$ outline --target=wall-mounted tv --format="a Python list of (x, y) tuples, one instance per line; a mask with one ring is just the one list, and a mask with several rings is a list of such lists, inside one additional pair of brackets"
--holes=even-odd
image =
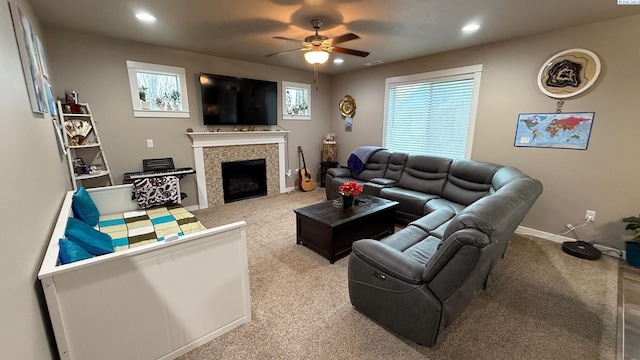
[(277, 82), (243, 78), (211, 74), (201, 73), (200, 78), (202, 101), (203, 119), (204, 125), (277, 125)]

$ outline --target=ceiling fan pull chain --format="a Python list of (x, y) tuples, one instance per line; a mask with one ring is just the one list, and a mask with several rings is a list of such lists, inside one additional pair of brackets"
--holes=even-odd
[(318, 66), (317, 64), (313, 66), (314, 70), (314, 78), (315, 90), (318, 91)]

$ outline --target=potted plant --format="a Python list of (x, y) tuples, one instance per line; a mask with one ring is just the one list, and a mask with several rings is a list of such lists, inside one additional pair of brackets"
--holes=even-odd
[(363, 186), (354, 181), (348, 182), (342, 183), (339, 187), (339, 191), (342, 196), (343, 204), (343, 209), (348, 209), (353, 205), (354, 197), (359, 195), (363, 190)]
[(626, 229), (632, 231), (635, 237), (625, 242), (626, 259), (628, 264), (635, 267), (640, 267), (640, 216), (633, 216), (629, 217), (625, 217), (622, 221), (629, 224), (626, 225)]
[(143, 109), (149, 109), (149, 104), (147, 101), (147, 96), (146, 98), (148, 88), (144, 86), (140, 86), (139, 89), (139, 97), (142, 110)]
[(155, 105), (158, 110), (164, 110), (164, 101), (162, 97), (156, 97), (154, 100)]
[(179, 110), (179, 106), (181, 94), (180, 93), (178, 90), (173, 90), (169, 95), (169, 97), (171, 101), (173, 104), (173, 109), (175, 110)]

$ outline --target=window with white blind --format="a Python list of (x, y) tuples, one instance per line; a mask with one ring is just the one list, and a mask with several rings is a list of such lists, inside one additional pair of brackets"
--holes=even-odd
[(482, 65), (465, 67), (386, 79), (383, 146), (394, 152), (398, 151), (413, 154), (439, 156), (451, 158), (469, 158), (471, 151), (471, 147)]

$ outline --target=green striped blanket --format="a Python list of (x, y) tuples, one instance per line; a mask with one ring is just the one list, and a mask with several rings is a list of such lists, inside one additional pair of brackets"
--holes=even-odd
[(100, 216), (98, 226), (98, 230), (111, 236), (114, 248), (114, 252), (164, 240), (166, 236), (173, 234), (182, 235), (198, 232), (206, 229), (193, 214), (189, 212), (180, 205), (176, 204), (165, 207), (157, 207), (144, 210), (132, 211), (119, 214)]

